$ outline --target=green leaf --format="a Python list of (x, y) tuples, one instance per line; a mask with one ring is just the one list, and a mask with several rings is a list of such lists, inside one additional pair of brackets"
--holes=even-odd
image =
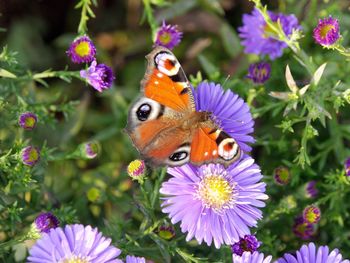
[(235, 57), (240, 53), (242, 48), (240, 44), (240, 41), (236, 33), (227, 23), (223, 23), (220, 28), (219, 34), (223, 42), (222, 43), (224, 48), (227, 53), (231, 58)]

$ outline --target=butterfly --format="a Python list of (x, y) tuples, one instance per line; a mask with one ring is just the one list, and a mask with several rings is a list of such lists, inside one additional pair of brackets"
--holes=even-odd
[(171, 166), (179, 166), (189, 162), (196, 165), (207, 163), (221, 163), (227, 166), (241, 157), (241, 151), (235, 139), (222, 130), (213, 120), (210, 112), (196, 111), (193, 93), (189, 82), (180, 64), (172, 52), (163, 47), (158, 47), (146, 56), (148, 63), (146, 72), (141, 84), (141, 96), (130, 106), (126, 131), (144, 160), (150, 164), (156, 166), (166, 165)]

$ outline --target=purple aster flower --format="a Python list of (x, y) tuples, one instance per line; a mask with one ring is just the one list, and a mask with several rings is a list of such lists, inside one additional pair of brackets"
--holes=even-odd
[(306, 192), (306, 196), (310, 198), (315, 198), (318, 194), (318, 189), (316, 187), (316, 181), (312, 180), (313, 181), (308, 182), (305, 187)]
[(270, 78), (271, 68), (270, 64), (266, 62), (258, 62), (260, 63), (256, 63), (252, 64), (249, 66), (247, 78), (251, 79), (255, 84), (262, 84), (264, 83)]
[(69, 50), (66, 52), (69, 57), (71, 57), (73, 63), (87, 63), (92, 62), (95, 58), (96, 53), (96, 49), (93, 43), (89, 37), (87, 36), (83, 36), (76, 38), (71, 44)]
[(350, 176), (350, 158), (348, 158), (345, 162), (345, 171), (347, 176)]
[(337, 41), (340, 37), (339, 26), (338, 19), (333, 19), (330, 15), (328, 18), (320, 19), (318, 24), (316, 28), (314, 28), (313, 33), (314, 40), (319, 44), (323, 46), (330, 46), (337, 42)]
[(51, 230), (49, 229), (55, 228), (59, 226), (59, 221), (56, 216), (49, 212), (45, 213), (42, 213), (37, 216), (34, 222), (35, 225), (39, 232), (43, 232), (47, 233)]
[(305, 208), (303, 212), (303, 219), (307, 222), (313, 224), (314, 224), (318, 223), (321, 217), (321, 213), (320, 209), (316, 206), (314, 205), (310, 205)]
[(242, 256), (237, 255), (233, 254), (233, 263), (270, 263), (272, 259), (272, 256), (270, 255), (266, 257), (265, 257), (263, 253), (260, 253), (256, 251), (252, 253), (250, 252), (244, 252)]
[(30, 112), (25, 112), (20, 115), (18, 122), (21, 127), (26, 130), (33, 130), (35, 127), (37, 123), (37, 117), (34, 113)]
[(60, 227), (52, 229), (49, 233), (44, 233), (41, 239), (39, 239), (29, 252), (28, 262), (85, 262), (93, 263), (108, 262), (121, 263), (122, 261), (116, 258), (121, 252), (119, 249), (110, 245), (111, 239), (103, 237), (96, 227), (94, 229), (90, 226), (84, 226), (80, 224), (76, 224), (74, 225), (67, 225), (64, 229)]
[(131, 162), (130, 162), (127, 168), (127, 171), (129, 175), (132, 179), (137, 180), (142, 182), (145, 176), (146, 170), (146, 166), (144, 161), (142, 160), (137, 159)]
[(218, 164), (211, 164), (199, 166), (188, 164), (178, 167), (168, 168), (167, 172), (174, 177), (163, 183), (159, 193), (163, 194), (162, 212), (169, 214), (172, 223), (174, 224), (181, 221), (181, 229), (183, 233), (188, 232), (186, 239), (188, 241), (194, 237), (200, 244), (203, 241), (209, 245), (214, 241), (215, 247), (218, 248), (223, 244), (231, 245), (239, 241), (240, 238), (250, 233), (249, 227), (253, 227), (257, 225), (257, 221), (262, 218), (262, 211), (258, 208), (266, 206), (264, 202), (268, 197), (265, 193), (265, 183), (261, 182), (262, 176), (259, 168), (251, 157), (247, 156), (243, 156), (242, 158), (225, 169), (224, 165)]
[(241, 150), (247, 152), (251, 151), (251, 147), (246, 144), (255, 142), (253, 138), (250, 134), (254, 131), (254, 122), (248, 105), (244, 101), (244, 100), (230, 90), (224, 91), (222, 87), (218, 84), (212, 83), (202, 82), (193, 91), (196, 108), (197, 111), (203, 111), (210, 112), (213, 121), (236, 141), (240, 147)]
[(22, 150), (21, 154), (22, 158), (22, 162), (26, 165), (30, 166), (34, 166), (40, 159), (40, 150), (36, 147), (30, 146), (28, 146), (23, 149)]
[(100, 146), (98, 142), (89, 142), (84, 145), (84, 156), (89, 159), (94, 159), (98, 154), (100, 150)]
[(280, 185), (284, 185), (288, 184), (291, 178), (291, 176), (288, 168), (281, 166), (279, 167), (277, 167), (274, 171), (274, 178), (276, 183)]
[(181, 32), (177, 29), (177, 25), (173, 26), (174, 25), (166, 25), (164, 21), (163, 21), (162, 25), (158, 30), (156, 34), (155, 45), (156, 46), (160, 46), (165, 47), (169, 49), (172, 49), (180, 43), (183, 33)]
[(338, 249), (335, 249), (329, 252), (329, 246), (321, 246), (318, 248), (312, 242), (307, 245), (303, 245), (300, 250), (296, 251), (296, 255), (292, 255), (287, 253), (281, 258), (276, 261), (276, 263), (349, 263), (349, 260), (343, 260), (341, 255)]
[(126, 263), (146, 263), (146, 262), (145, 258), (141, 257), (137, 257), (129, 255), (126, 258)]
[(232, 252), (237, 255), (242, 256), (243, 253), (247, 251), (248, 252), (253, 252), (257, 251), (257, 250), (260, 245), (259, 241), (257, 239), (254, 235), (245, 235), (244, 237), (239, 240), (239, 242), (237, 242), (231, 246)]
[(107, 89), (111, 88), (114, 78), (113, 72), (111, 68), (104, 64), (98, 64), (98, 66), (96, 61), (93, 61), (90, 66), (87, 70), (82, 70), (80, 71), (80, 75), (81, 77), (86, 79), (89, 84), (98, 91), (101, 92), (105, 89)]
[[(239, 28), (239, 35), (242, 39), (242, 43), (245, 47), (245, 53), (251, 53), (259, 55), (269, 55), (272, 60), (282, 56), (284, 47), (285, 49), (288, 45), (286, 43), (275, 39), (272, 32), (270, 27), (266, 23), (263, 17), (258, 10), (259, 9), (254, 9), (250, 15), (248, 14), (243, 15), (243, 26)], [(272, 21), (276, 23), (279, 20), (282, 26), (282, 28), (286, 36), (292, 35), (293, 30), (300, 29), (297, 18), (293, 15), (285, 15), (281, 13), (277, 14), (269, 11), (268, 13)]]
[(293, 233), (298, 237), (304, 240), (310, 239), (314, 234), (315, 231), (314, 226), (314, 225), (308, 222), (306, 222), (302, 216), (300, 216), (296, 218), (295, 219), (293, 227)]

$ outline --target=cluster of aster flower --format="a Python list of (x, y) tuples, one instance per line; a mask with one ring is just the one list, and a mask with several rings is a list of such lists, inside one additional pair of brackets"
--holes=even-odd
[(71, 44), (69, 49), (66, 54), (71, 58), (72, 62), (77, 64), (84, 63), (91, 63), (89, 67), (85, 70), (80, 70), (80, 76), (86, 80), (93, 88), (100, 92), (104, 91), (103, 90), (111, 88), (115, 77), (111, 68), (104, 64), (98, 64), (95, 57), (96, 53), (96, 49), (93, 43), (89, 37), (84, 35), (76, 38)]
[[(59, 220), (51, 213), (42, 213), (36, 218), (28, 235), (27, 238), (38, 239), (34, 245), (29, 251), (27, 262), (33, 263), (40, 262), (106, 262), (123, 263), (124, 261), (117, 258), (121, 255), (121, 250), (111, 244), (111, 239), (103, 236), (101, 232), (96, 228), (79, 224), (67, 225), (63, 228), (59, 227)], [(145, 258), (127, 255), (125, 261), (127, 263), (144, 263), (146, 262)]]

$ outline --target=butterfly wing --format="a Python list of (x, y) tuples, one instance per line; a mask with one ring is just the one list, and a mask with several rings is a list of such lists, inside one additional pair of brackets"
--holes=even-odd
[(226, 133), (210, 121), (208, 121), (195, 130), (192, 138), (190, 156), (190, 161), (195, 164), (198, 165), (211, 162), (220, 163), (227, 165), (239, 159), (241, 155), (241, 151), (236, 141)]
[(157, 47), (150, 54), (146, 56), (148, 63), (147, 70), (144, 78), (141, 82), (141, 89), (146, 97), (156, 101), (159, 103), (176, 111), (185, 112), (191, 112), (195, 111), (194, 101), (189, 81), (188, 81), (184, 72), (180, 64), (172, 52), (167, 49), (162, 47)]

